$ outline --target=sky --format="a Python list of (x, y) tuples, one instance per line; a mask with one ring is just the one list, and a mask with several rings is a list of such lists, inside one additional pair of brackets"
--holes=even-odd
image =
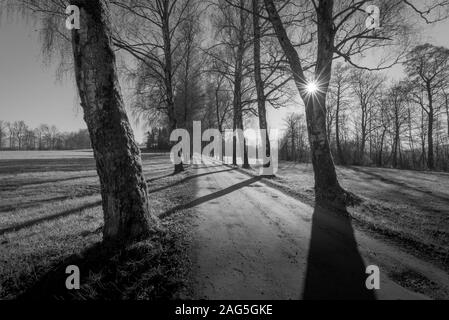
[[(76, 88), (72, 80), (68, 79), (61, 82), (56, 82), (56, 65), (44, 65), (41, 53), (41, 46), (38, 33), (32, 25), (19, 20), (11, 21), (3, 20), (0, 26), (0, 120), (9, 121), (24, 120), (30, 127), (36, 127), (43, 123), (57, 126), (62, 132), (75, 131), (86, 127), (83, 120), (82, 111), (77, 100)], [(423, 38), (428, 42), (438, 45), (449, 47), (449, 21), (432, 26), (423, 26)], [(290, 112), (298, 112), (299, 106), (292, 105), (278, 110), (268, 109), (269, 128), (283, 129), (284, 125), (283, 120)], [(128, 113), (138, 142), (143, 142), (145, 129), (141, 122), (138, 126), (128, 111)], [(391, 77), (397, 78), (402, 75), (401, 67), (397, 66), (388, 72)]]

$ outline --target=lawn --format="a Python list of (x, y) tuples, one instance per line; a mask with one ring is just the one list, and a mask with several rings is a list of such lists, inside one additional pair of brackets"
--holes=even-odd
[[(147, 240), (119, 252), (110, 253), (101, 246), (101, 233), (103, 222), (101, 206), (100, 188), (91, 151), (69, 152), (0, 152), (0, 299), (11, 299), (19, 296), (88, 299), (96, 298), (109, 299), (148, 299), (188, 297), (186, 282), (188, 265), (187, 243), (189, 210), (178, 210), (195, 196), (195, 184), (192, 180), (192, 168), (181, 174), (173, 176), (168, 154), (143, 154), (143, 169), (149, 185), (149, 195), (152, 209), (156, 215), (166, 217), (162, 222), (168, 231), (157, 238)], [(362, 198), (361, 204), (349, 209), (358, 226), (378, 236), (405, 247), (421, 258), (434, 261), (448, 270), (449, 254), (449, 173), (423, 172), (361, 167), (338, 167), (337, 170), (342, 186)], [(264, 180), (269, 184), (313, 205), (314, 189), (312, 165), (281, 162), (276, 178)], [(65, 277), (64, 268), (69, 264), (78, 264), (82, 271), (82, 290), (70, 295), (62, 286)]]
[[(168, 288), (165, 286), (181, 282), (183, 266), (179, 265), (180, 269), (176, 269), (176, 262), (169, 259), (182, 259), (182, 234), (175, 216), (164, 220), (167, 231), (160, 240), (140, 243), (114, 256), (107, 255), (100, 246), (103, 221), (99, 181), (95, 169), (95, 163), (91, 152), (87, 151), (69, 152), (0, 152), (0, 299), (13, 298), (30, 290), (35, 291), (40, 289), (34, 288), (41, 278), (54, 278), (54, 273), (68, 261), (77, 261), (82, 265), (89, 261), (88, 272), (84, 270), (84, 286), (76, 298), (92, 298), (98, 296), (117, 298), (169, 297), (182, 286)], [(143, 159), (144, 172), (149, 184), (150, 202), (155, 214), (160, 215), (179, 205), (192, 195), (191, 185), (188, 189), (182, 182), (190, 175), (190, 171), (175, 176), (171, 175), (173, 169), (168, 155), (156, 154), (144, 154)], [(115, 287), (110, 289), (110, 281), (105, 278), (115, 277)], [(147, 271), (136, 273), (136, 268), (143, 268)], [(148, 281), (154, 285), (147, 284), (138, 286), (143, 281)], [(108, 293), (101, 293), (100, 288), (107, 289)], [(41, 294), (53, 295), (52, 291)], [(165, 277), (169, 277), (168, 281), (161, 281)], [(108, 265), (114, 258), (116, 262)], [(135, 277), (131, 282), (129, 277)], [(152, 264), (159, 264), (152, 268)], [(172, 251), (173, 257), (169, 256)]]

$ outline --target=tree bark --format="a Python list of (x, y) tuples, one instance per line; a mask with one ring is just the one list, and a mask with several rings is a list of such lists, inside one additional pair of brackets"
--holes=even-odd
[(242, 129), (242, 121), (241, 98), (241, 66), (240, 59), (237, 59), (235, 73), (234, 77), (233, 108), (233, 128), (234, 132), (233, 143), (233, 165), (237, 165), (237, 143), (236, 130)]
[(108, 7), (105, 1), (99, 0), (72, 0), (70, 4), (77, 5), (80, 9), (81, 29), (72, 31), (72, 45), (74, 57), (76, 81), (86, 124), (89, 131), (101, 185), (102, 204), (104, 213), (104, 222), (103, 235), (104, 241), (108, 243), (121, 244), (140, 239), (159, 229), (158, 219), (149, 212), (147, 185), (142, 170), (140, 151), (134, 139), (133, 133), (127, 117), (117, 77), (115, 56), (112, 46)]
[[(237, 139), (235, 135), (235, 130), (238, 129), (243, 130), (243, 128), (242, 92), (243, 70), (243, 63), (245, 47), (245, 32), (244, 28), (245, 24), (244, 10), (240, 8), (240, 29), (236, 32), (238, 32), (238, 43), (236, 55), (234, 81), (234, 88), (233, 111), (234, 115), (233, 120), (234, 135), (233, 142), (233, 165), (237, 165), (237, 159), (236, 155), (237, 147)], [(243, 166), (245, 168), (249, 168), (248, 156), (246, 143), (246, 139), (242, 137), (244, 145)], [(242, 0), (240, 2), (240, 6), (244, 8), (244, 1)]]
[(270, 167), (271, 146), (269, 138), (266, 111), (266, 99), (264, 89), (264, 84), (261, 73), (261, 33), (260, 20), (259, 16), (260, 12), (259, 0), (252, 0), (253, 12), (253, 21), (254, 43), (254, 72), (257, 95), (258, 110), (259, 120), (259, 128), (262, 130), (266, 130), (266, 136), (265, 155), (263, 155), (263, 158), (267, 157), (270, 161), (263, 166)]
[(292, 126), (291, 139), (291, 160), (294, 162), (296, 162), (296, 154), (295, 137), (295, 130), (294, 126)]
[(334, 39), (333, 20), (333, 0), (320, 0), (317, 10), (318, 38), (317, 59), (315, 73), (315, 80), (320, 84), (320, 90), (314, 95), (308, 95), (306, 89), (307, 83), (297, 51), (290, 41), (274, 4), (273, 0), (264, 0), (269, 17), (279, 41), (285, 53), (290, 65), (296, 85), (306, 107), (306, 116), (309, 139), (311, 149), (315, 180), (315, 190), (316, 200), (322, 204), (328, 206), (341, 208), (345, 206), (348, 200), (348, 195), (338, 182), (334, 164), (326, 134), (326, 98), (330, 80), (333, 58)]
[(366, 143), (367, 135), (367, 116), (366, 112), (367, 108), (366, 104), (364, 102), (360, 102), (362, 103), (361, 108), (362, 112), (361, 113), (362, 118), (361, 121), (361, 144), (359, 152), (359, 164), (363, 166), (364, 158)]
[[(175, 111), (175, 107), (173, 85), (173, 71), (172, 50), (171, 43), (170, 20), (170, 1), (164, 1), (162, 11), (163, 12), (161, 17), (162, 21), (163, 50), (165, 63), (164, 66), (164, 78), (166, 95), (167, 111), (170, 128), (171, 132), (178, 128), (177, 116)], [(174, 173), (178, 173), (184, 171), (184, 167), (182, 162), (174, 165)], [(172, 143), (173, 146), (176, 142)]]
[(428, 154), (427, 165), (429, 170), (433, 170), (434, 168), (434, 156), (433, 135), (433, 125), (434, 119), (433, 98), (432, 90), (430, 84), (431, 83), (427, 83), (427, 90), (429, 106), (428, 119)]
[(448, 95), (445, 91), (444, 93), (445, 97), (445, 104), (447, 119), (447, 132), (449, 138), (449, 93)]
[(392, 164), (393, 168), (398, 168), (398, 154), (399, 142), (397, 128), (395, 132), (395, 133), (393, 149), (393, 162)]
[(341, 98), (341, 85), (339, 82), (337, 90), (336, 116), (335, 124), (336, 136), (336, 143), (338, 158), (341, 165), (345, 165), (346, 164), (342, 150), (341, 146), (340, 135), (340, 118)]
[(422, 108), (421, 113), (421, 150), (422, 165), (424, 169), (426, 165), (426, 156), (425, 143), (426, 145), (425, 137), (425, 133), (424, 114), (424, 108)]

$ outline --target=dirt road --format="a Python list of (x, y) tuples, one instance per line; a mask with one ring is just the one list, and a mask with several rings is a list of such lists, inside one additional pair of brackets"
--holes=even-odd
[[(435, 267), (353, 229), (350, 220), (318, 208), (313, 208), (264, 184), (260, 179), (251, 177), (232, 168), (210, 162), (205, 165), (198, 166), (195, 174), (196, 196), (192, 206), (195, 210), (191, 257), (194, 299), (307, 299), (323, 298), (354, 299), (424, 299), (429, 297), (418, 292), (426, 293), (430, 284), (439, 283), (438, 294), (447, 294), (449, 286), (447, 274)], [(365, 286), (366, 266), (373, 264), (380, 268), (380, 290), (368, 291)], [(418, 274), (430, 283), (422, 282), (417, 290), (407, 284), (407, 279), (399, 281), (401, 285), (390, 279), (390, 273), (401, 275), (411, 274), (414, 281), (413, 275)]]

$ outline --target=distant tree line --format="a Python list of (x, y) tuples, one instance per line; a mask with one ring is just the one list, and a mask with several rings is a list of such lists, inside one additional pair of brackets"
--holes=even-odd
[[(404, 63), (405, 77), (398, 81), (389, 80), (385, 75), (379, 72), (375, 73), (365, 70), (337, 65), (334, 71), (329, 93), (329, 103), (326, 111), (327, 133), (335, 163), (346, 165), (367, 165), (405, 169), (424, 169), (449, 171), (449, 49), (425, 44), (416, 47), (409, 52)], [(282, 142), (281, 158), (293, 161), (309, 161), (310, 153), (304, 116), (300, 114), (290, 114), (285, 120), (286, 130)]]
[(64, 150), (87, 149), (91, 148), (91, 144), (89, 135), (87, 129), (82, 129), (76, 132), (61, 132), (56, 126), (52, 125), (43, 124), (36, 128), (31, 128), (23, 121), (7, 122), (0, 120), (0, 150)]
[(146, 139), (146, 149), (149, 151), (169, 151), (170, 149), (170, 134), (168, 129), (166, 128), (153, 128), (147, 132)]

